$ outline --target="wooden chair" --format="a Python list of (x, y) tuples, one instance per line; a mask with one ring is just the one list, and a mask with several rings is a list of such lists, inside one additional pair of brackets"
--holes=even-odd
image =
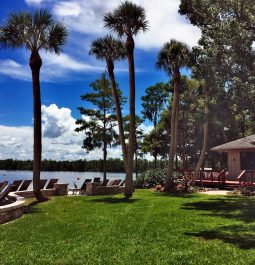
[(3, 181), (5, 182), (1, 182), (0, 185), (0, 192), (8, 185), (8, 181)]
[(113, 186), (113, 183), (116, 181), (114, 179), (110, 180), (107, 184), (107, 186)]
[(75, 187), (73, 188), (71, 188), (68, 190), (73, 192), (73, 195), (77, 193), (78, 191), (80, 195), (81, 194), (84, 194), (86, 190), (86, 185), (87, 183), (92, 181), (92, 179), (85, 179), (85, 180), (82, 185), (81, 188), (78, 188), (76, 184), (75, 183)]
[(58, 179), (50, 179), (45, 189), (53, 189), (54, 188), (54, 184), (58, 182)]
[(86, 190), (86, 184), (92, 181), (92, 179), (85, 179), (85, 180), (80, 189), (82, 192), (82, 190)]
[(14, 180), (11, 186), (11, 192), (13, 192), (17, 191), (22, 182), (22, 180)]
[(20, 187), (18, 191), (26, 191), (32, 182), (32, 180), (24, 180)]
[(121, 187), (125, 185), (125, 179), (121, 180), (121, 181), (118, 186)]
[(40, 183), (39, 186), (40, 184), (40, 189), (44, 189), (44, 187), (47, 181), (47, 179), (40, 179)]
[(121, 181), (121, 179), (116, 179), (113, 184), (113, 185), (117, 185), (118, 186)]
[(101, 178), (97, 177), (96, 176), (93, 180), (93, 182), (98, 182), (96, 183), (101, 182)]
[(8, 195), (12, 190), (12, 185), (7, 185), (7, 186), (0, 194), (0, 203), (4, 201)]
[(92, 181), (92, 179), (85, 179), (84, 183), (83, 184), (80, 189), (80, 194), (85, 194), (86, 190), (86, 184)]

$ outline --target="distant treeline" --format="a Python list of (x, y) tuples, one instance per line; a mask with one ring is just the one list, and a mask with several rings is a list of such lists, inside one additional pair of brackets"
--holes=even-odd
[[(90, 172), (94, 171), (103, 172), (103, 160), (94, 160), (86, 161), (88, 160), (65, 161), (43, 160), (41, 166), (41, 171), (79, 171), (81, 172), (86, 171), (90, 171)], [(4, 160), (0, 160), (0, 170), (33, 170), (33, 161), (29, 160), (19, 160), (8, 159)], [(125, 172), (123, 160), (119, 159), (107, 159), (107, 172)], [(154, 162), (144, 159), (137, 159), (137, 172), (143, 172), (149, 169), (154, 168)], [(158, 161), (158, 166), (163, 166), (164, 162)]]

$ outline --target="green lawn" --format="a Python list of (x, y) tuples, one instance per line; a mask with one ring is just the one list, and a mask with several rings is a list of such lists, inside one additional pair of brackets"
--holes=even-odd
[(130, 202), (123, 201), (121, 195), (114, 196), (82, 197), (56, 197), (47, 202), (29, 207), (26, 214), (21, 218), (13, 222), (0, 226), (0, 264), (46, 264), (66, 264), (70, 265), (77, 264), (162, 264), (218, 264), (255, 264), (255, 200), (250, 198), (244, 198), (198, 195), (170, 196), (145, 190), (138, 190)]

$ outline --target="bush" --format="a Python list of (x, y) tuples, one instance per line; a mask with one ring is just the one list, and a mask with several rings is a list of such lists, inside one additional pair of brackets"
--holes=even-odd
[(174, 185), (173, 189), (176, 191), (181, 192), (192, 192), (194, 189), (191, 184), (192, 182), (191, 178), (187, 177), (183, 177), (177, 176), (176, 177), (174, 180)]
[[(136, 181), (137, 187), (140, 188), (155, 188), (155, 190), (163, 191), (162, 187), (164, 186), (166, 175), (167, 170), (165, 169), (151, 169), (153, 170), (148, 170), (145, 172), (139, 175)], [(193, 188), (191, 184), (192, 180), (191, 177), (186, 177), (182, 176), (181, 177), (179, 172), (173, 172), (173, 184), (172, 191), (175, 192), (191, 192), (195, 191), (194, 186)]]
[(242, 195), (247, 196), (254, 196), (255, 194), (255, 187), (254, 183), (244, 182), (246, 183), (242, 183), (240, 186), (240, 190)]
[(136, 181), (137, 185), (137, 187), (142, 188), (151, 188), (156, 186), (157, 185), (164, 185), (164, 184), (166, 177), (166, 169), (151, 169), (153, 170), (148, 170), (144, 172), (139, 175)]

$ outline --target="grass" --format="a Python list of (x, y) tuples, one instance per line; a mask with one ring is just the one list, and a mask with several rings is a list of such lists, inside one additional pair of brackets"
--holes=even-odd
[(26, 214), (21, 218), (13, 222), (0, 226), (0, 264), (72, 264), (115, 264), (196, 264), (225, 264), (255, 264), (255, 200), (251, 198), (225, 197), (221, 196), (193, 195), (171, 196), (146, 190), (138, 190), (129, 203), (123, 200), (122, 195), (89, 197), (56, 197), (47, 202), (40, 204), (31, 204), (27, 207)]

